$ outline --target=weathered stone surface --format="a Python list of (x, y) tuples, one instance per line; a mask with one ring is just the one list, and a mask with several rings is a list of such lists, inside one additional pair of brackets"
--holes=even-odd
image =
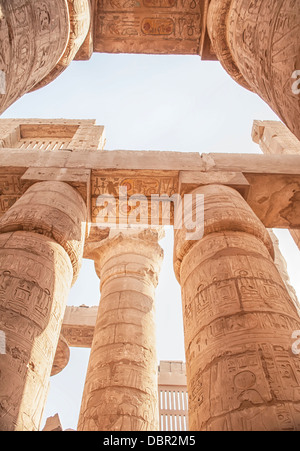
[(63, 248), (53, 240), (45, 236), (35, 233), (18, 231), (0, 235), (0, 330), (5, 331), (7, 353), (0, 358), (0, 430), (5, 431), (26, 431), (39, 430), (41, 418), (46, 400), (50, 375), (58, 341), (66, 303), (73, 276), (73, 271), (69, 256)]
[[(300, 155), (300, 141), (290, 131), (284, 124), (274, 121), (254, 121), (252, 132), (253, 141), (257, 143), (265, 154)], [(299, 215), (299, 202), (300, 198), (299, 189), (299, 185), (297, 182), (291, 187), (290, 196), (286, 190), (284, 194), (281, 190), (280, 203), (284, 197), (289, 197), (290, 205), (283, 209), (282, 216), (286, 219), (296, 217), (296, 221), (293, 221), (300, 224), (300, 216), (298, 220), (297, 215)], [(296, 230), (290, 229), (290, 233), (300, 250), (300, 230)]]
[(84, 42), (90, 28), (90, 24), (92, 20), (91, 15), (91, 6), (89, 0), (67, 0), (69, 13), (70, 35), (68, 43), (64, 53), (52, 71), (42, 80), (34, 86), (33, 90), (40, 89), (53, 81), (68, 67), (75, 57), (80, 48)]
[[(248, 207), (239, 193), (228, 187), (214, 185), (197, 189), (197, 193), (205, 195), (204, 238), (184, 247), (184, 230), (175, 232), (175, 267), (182, 289), (188, 388), (190, 430), (220, 430), (248, 431), (259, 430), (299, 430), (300, 424), (299, 406), (300, 397), (299, 390), (300, 378), (298, 356), (293, 355), (291, 337), (294, 330), (299, 330), (300, 320), (291, 299), (271, 257), (270, 239), (261, 223), (251, 211), (244, 215)], [(230, 205), (234, 206), (236, 226), (233, 225)]]
[[(290, 155), (205, 154), (191, 153), (139, 151), (101, 151), (105, 142), (103, 127), (96, 126), (94, 121), (62, 120), (34, 120), (24, 119), (12, 120), (2, 119), (0, 123), (0, 216), (8, 210), (31, 184), (43, 181), (55, 181), (66, 182), (80, 193), (87, 206), (87, 220), (94, 224), (98, 222), (98, 215), (101, 209), (97, 203), (100, 196), (112, 196), (116, 202), (114, 210), (119, 214), (119, 219), (126, 222), (130, 215), (134, 218), (139, 209), (143, 224), (158, 224), (160, 219), (165, 224), (173, 224), (174, 203), (171, 196), (187, 193), (198, 186), (219, 183), (236, 188), (267, 227), (290, 227), (298, 228), (298, 202), (300, 179), (299, 171), (300, 157), (297, 153)], [(88, 229), (89, 239), (93, 241), (103, 238), (107, 232), (108, 224), (104, 223), (104, 229), (100, 231), (96, 226)], [(128, 200), (137, 194), (143, 196), (142, 202), (129, 205)], [(119, 189), (127, 189), (127, 196), (119, 200)], [(283, 142), (275, 139), (271, 139), (280, 147)], [(156, 196), (157, 200), (151, 200), (152, 195)], [(295, 147), (295, 136), (292, 145)]]
[(158, 429), (158, 410), (157, 371), (154, 304), (155, 288), (158, 282), (158, 275), (163, 253), (157, 242), (157, 235), (150, 231), (137, 234), (116, 232), (115, 236), (109, 238), (94, 248), (91, 254), (95, 260), (95, 266), (101, 281), (101, 298), (82, 402), (78, 430), (93, 431), (128, 431), (149, 430), (153, 431)]
[(264, 0), (211, 0), (208, 16), (208, 25), (212, 46), (219, 60), (227, 71), (238, 83), (256, 93), (266, 101), (295, 135), (300, 139), (300, 95), (292, 89), (295, 81), (292, 77), (296, 70), (300, 69), (300, 36), (298, 32), (300, 24), (300, 5), (298, 1), (292, 0), (285, 0), (281, 2)]
[(288, 272), (287, 263), (280, 249), (279, 245), (279, 241), (273, 230), (269, 229), (268, 231), (272, 240), (274, 248), (274, 256), (275, 254), (274, 262), (281, 276), (289, 294), (289, 295), (293, 302), (297, 310), (297, 311), (300, 318), (300, 306), (295, 289), (291, 284), (290, 278)]
[(23, 195), (6, 213), (0, 220), (0, 233), (21, 230), (39, 233), (49, 237), (59, 243), (67, 252), (72, 262), (74, 273), (74, 281), (76, 280), (81, 266), (81, 260), (83, 252), (85, 231), (87, 216), (85, 203), (79, 193), (74, 189), (65, 183), (61, 182), (40, 182), (31, 186)]
[(61, 332), (59, 339), (55, 354), (55, 356), (51, 372), (51, 376), (54, 376), (58, 374), (68, 365), (70, 357), (70, 350), (69, 345)]
[(70, 186), (61, 182), (42, 182), (34, 185), (1, 217), (0, 224), (0, 329), (6, 335), (6, 354), (0, 357), (0, 430), (39, 430), (40, 423), (47, 395), (50, 376), (58, 343), (69, 290), (79, 270), (84, 244), (86, 217), (86, 207), (80, 195)]
[(204, 1), (177, 2), (176, 0), (145, 0), (137, 2), (102, 0), (98, 5), (95, 18), (94, 51), (98, 52), (121, 53), (183, 54), (199, 54), (199, 50), (204, 10)]
[(66, 309), (62, 329), (62, 333), (71, 347), (75, 347), (90, 348), (92, 345), (98, 310), (98, 306), (92, 307), (81, 306), (79, 307), (68, 306)]
[(30, 90), (52, 70), (64, 52), (70, 36), (68, 6), (66, 0), (48, 0), (38, 1), (0, 0), (1, 27), (0, 32), (0, 70), (4, 72), (5, 85), (0, 96), (0, 114), (5, 110), (16, 100)]
[(0, 113), (26, 92), (40, 88), (51, 82), (65, 70), (74, 59), (82, 60), (91, 58), (92, 52), (166, 54), (200, 54), (204, 60), (219, 60), (231, 77), (244, 87), (256, 93), (266, 101), (293, 132), (300, 139), (300, 99), (298, 74), (300, 70), (300, 39), (298, 31), (300, 23), (300, 4), (295, 0), (285, 0), (279, 3), (266, 0), (201, 0), (197, 1), (155, 0), (145, 0), (138, 2), (123, 0), (59, 0), (29, 1), (22, 5), (16, 0), (0, 1), (2, 22), (1, 31), (0, 65), (1, 75)]
[(58, 414), (54, 415), (54, 416), (47, 418), (47, 420), (45, 425), (43, 431), (47, 432), (54, 431), (63, 431), (59, 416)]

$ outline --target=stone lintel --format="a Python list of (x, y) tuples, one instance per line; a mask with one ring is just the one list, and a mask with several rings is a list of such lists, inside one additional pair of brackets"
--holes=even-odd
[(203, 185), (218, 184), (223, 184), (234, 188), (240, 192), (244, 196), (242, 197), (247, 197), (249, 191), (250, 185), (248, 181), (244, 175), (240, 172), (225, 172), (217, 171), (205, 172), (205, 173), (197, 171), (181, 171), (179, 174), (179, 191), (181, 195), (190, 192), (195, 189), (199, 186)]
[(89, 307), (85, 306), (81, 306), (77, 307), (73, 306), (67, 306), (64, 318), (61, 332), (70, 347), (91, 348), (94, 332), (97, 316), (98, 306)]
[(206, 172), (213, 171), (236, 172), (260, 174), (278, 174), (295, 175), (299, 174), (300, 155), (274, 155), (218, 153), (202, 154), (195, 152), (142, 151), (130, 151), (124, 150), (100, 151), (72, 152), (63, 150), (55, 152), (41, 152), (37, 150), (29, 150), (25, 152), (20, 148), (0, 148), (0, 170), (10, 168), (49, 167), (87, 169), (94, 171), (146, 171), (177, 172), (181, 171)]
[[(93, 48), (95, 52), (118, 53), (169, 54), (192, 54), (199, 55), (204, 47), (207, 60), (213, 51), (206, 42), (207, 38), (206, 34), (207, 28), (206, 24), (209, 0), (193, 1), (188, 2), (172, 0), (145, 0), (137, 2), (101, 0), (94, 11), (94, 23)], [(214, 53), (210, 59), (215, 59)]]
[[(224, 184), (239, 190), (248, 203), (267, 228), (289, 228), (300, 229), (299, 213), (300, 155), (218, 154), (208, 154), (146, 151), (87, 151), (83, 153), (63, 151), (53, 152), (26, 151), (19, 149), (0, 149), (0, 216), (22, 195), (25, 181), (29, 183), (43, 179), (63, 179), (79, 190), (85, 200), (90, 201), (89, 210), (91, 222), (95, 224), (98, 212), (96, 203), (99, 196), (108, 194), (119, 200), (119, 187), (126, 187), (128, 198), (133, 195), (142, 195), (148, 203), (152, 195), (165, 196), (165, 203), (173, 195), (193, 189), (204, 184)], [(146, 220), (148, 217), (148, 208), (144, 209)], [(88, 181), (88, 171), (91, 171), (91, 182)], [(96, 235), (94, 230), (91, 236)]]

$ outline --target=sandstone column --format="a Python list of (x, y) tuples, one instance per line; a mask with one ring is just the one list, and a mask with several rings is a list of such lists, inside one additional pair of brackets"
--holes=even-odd
[(44, 86), (57, 77), (71, 62), (84, 41), (90, 26), (90, 0), (45, 0), (41, 1), (33, 0), (0, 0), (0, 18), (1, 22), (0, 33), (0, 114), (19, 98), (30, 90)]
[(101, 298), (84, 391), (78, 427), (79, 431), (123, 431), (158, 430), (158, 403), (156, 341), (155, 330), (155, 310), (154, 299), (163, 252), (158, 243), (158, 232), (146, 230), (139, 233), (111, 231), (109, 238), (101, 242), (91, 254), (95, 261), (96, 270), (101, 280)]
[(86, 218), (86, 206), (80, 195), (69, 185), (59, 182), (42, 182), (32, 186), (26, 192), (0, 220), (0, 330), (5, 332), (6, 340), (6, 354), (0, 356), (0, 431), (38, 431), (47, 395), (49, 380), (56, 351), (67, 298), (69, 290), (79, 271), (83, 249)]
[(200, 187), (193, 192), (205, 195), (204, 236), (200, 241), (185, 241), (185, 229), (175, 231), (175, 271), (182, 288), (189, 402), (189, 422), (191, 430), (223, 431), (282, 430), (300, 430), (300, 372), (299, 357), (292, 354), (292, 332), (300, 329), (300, 321), (295, 308), (273, 261), (273, 247), (269, 234), (239, 193), (231, 188), (218, 185)]
[(300, 3), (296, 0), (271, 1), (267, 0), (211, 0), (208, 16), (208, 29), (213, 48), (220, 62), (230, 75), (240, 84), (256, 93), (263, 98), (300, 140), (300, 97), (299, 90), (294, 85), (298, 86), (296, 78), (300, 78), (297, 74), (300, 69)]

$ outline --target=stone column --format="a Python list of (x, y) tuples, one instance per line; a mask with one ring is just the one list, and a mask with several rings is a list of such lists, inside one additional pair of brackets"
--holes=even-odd
[(276, 235), (272, 229), (268, 229), (268, 231), (272, 240), (274, 249), (274, 256), (275, 254), (274, 262), (287, 289), (288, 293), (296, 308), (299, 318), (300, 316), (300, 305), (298, 300), (296, 291), (292, 285), (291, 286), (291, 281), (289, 276), (288, 271), (287, 263), (280, 249), (279, 244), (279, 240)]
[(300, 139), (300, 97), (297, 80), (297, 73), (300, 69), (300, 5), (299, 1), (293, 0), (272, 1), (268, 0), (211, 0), (208, 16), (208, 29), (213, 48), (220, 62), (230, 75), (240, 84), (256, 93), (264, 99), (296, 136)]
[(139, 431), (144, 430), (153, 431), (158, 430), (158, 399), (157, 376), (158, 364), (156, 355), (155, 312), (154, 299), (163, 252), (159, 245), (157, 232), (148, 230), (137, 233), (111, 231), (109, 238), (98, 244), (96, 249), (90, 254), (94, 259), (97, 273), (101, 280), (101, 298), (84, 391), (78, 427), (79, 431)]
[(70, 186), (61, 182), (42, 182), (32, 186), (26, 192), (0, 220), (0, 330), (6, 334), (6, 354), (0, 356), (0, 431), (26, 431), (39, 430), (41, 418), (46, 400), (50, 376), (56, 351), (69, 290), (79, 271), (83, 251), (86, 217), (86, 206), (80, 195)]
[(70, 27), (67, 0), (46, 0), (39, 2), (32, 0), (27, 1), (11, 0), (0, 0), (1, 23), (0, 36), (0, 73), (1, 77), (0, 108), (0, 114), (20, 97), (31, 89), (34, 85), (45, 77), (54, 67), (64, 52), (70, 36)]
[(6, 110), (10, 105), (27, 92), (44, 86), (57, 77), (71, 62), (81, 46), (89, 30), (91, 18), (90, 4), (89, 0), (45, 0), (41, 1), (31, 0), (0, 0), (0, 17), (1, 21), (0, 36), (0, 113)]
[(300, 372), (299, 357), (292, 353), (292, 332), (300, 329), (300, 321), (292, 301), (273, 261), (274, 253), (271, 239), (265, 228), (239, 193), (231, 188), (219, 185), (211, 185), (199, 188), (193, 193), (204, 194), (204, 237), (198, 241), (186, 241), (184, 229), (175, 231), (175, 271), (182, 288), (188, 390), (189, 396), (189, 418), (190, 430), (219, 431), (244, 431), (261, 430), (265, 431), (300, 430)]

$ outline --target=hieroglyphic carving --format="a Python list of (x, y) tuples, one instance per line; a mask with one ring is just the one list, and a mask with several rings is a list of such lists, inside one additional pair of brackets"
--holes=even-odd
[(40, 89), (53, 81), (66, 69), (73, 60), (84, 41), (86, 37), (90, 27), (91, 18), (90, 13), (91, 13), (89, 0), (68, 0), (68, 4), (70, 20), (70, 35), (68, 43), (64, 53), (52, 71), (42, 80), (34, 86), (33, 90)]
[(31, 186), (26, 192), (0, 219), (0, 330), (5, 331), (7, 339), (7, 360), (0, 359), (1, 382), (0, 387), (0, 430), (38, 430), (48, 391), (48, 385), (64, 315), (67, 296), (79, 270), (83, 251), (86, 216), (86, 207), (82, 198), (73, 188), (63, 182), (42, 182)]
[(300, 67), (300, 37), (298, 31), (300, 22), (300, 5), (298, 1), (292, 0), (285, 0), (281, 2), (274, 2), (266, 0), (212, 0), (209, 11), (210, 35), (217, 55), (227, 71), (239, 82), (244, 86), (248, 85), (249, 88), (261, 96), (279, 116), (296, 136), (300, 138), (299, 118), (300, 114), (300, 96), (293, 91), (293, 72)]
[(154, 310), (154, 300), (155, 288), (158, 282), (158, 275), (163, 253), (157, 242), (157, 234), (146, 232), (126, 235), (125, 232), (107, 239), (95, 246), (93, 255), (97, 272), (101, 280), (101, 298), (81, 408), (78, 430), (119, 431), (158, 430), (157, 365), (156, 354)]
[(118, 1), (108, 0), (102, 0), (98, 7), (96, 27), (95, 51), (142, 53), (197, 53), (199, 49), (199, 43), (202, 25), (201, 21), (203, 4), (194, 0), (146, 0), (142, 2), (123, 0)]
[(1, 14), (0, 41), (0, 69), (6, 74), (6, 94), (0, 96), (0, 112), (2, 112), (17, 99), (27, 92), (50, 72), (61, 56), (69, 39), (69, 27), (68, 8), (65, 0), (42, 0), (26, 2), (0, 0)]
[(48, 390), (48, 383), (64, 313), (64, 308), (71, 283), (73, 274), (71, 263), (67, 253), (56, 243), (48, 238), (38, 234), (25, 232), (0, 234), (0, 329), (5, 331), (7, 340), (7, 351), (5, 359), (0, 359), (1, 382), (0, 387), (0, 420), (1, 430), (39, 430), (40, 423)]
[(12, 174), (8, 174), (6, 170), (6, 172), (1, 171), (0, 174), (0, 217), (19, 199), (22, 194), (22, 185), (20, 179), (24, 172), (24, 170), (17, 171), (15, 169)]
[(85, 230), (87, 217), (86, 206), (82, 198), (78, 192), (66, 183), (52, 181), (54, 182), (42, 182), (32, 185), (23, 195), (6, 213), (0, 220), (0, 233), (18, 230), (26, 230), (43, 234), (58, 242), (66, 251), (70, 258), (74, 268), (74, 281), (77, 277), (81, 266), (81, 259), (83, 252)]
[[(175, 246), (177, 264), (175, 268), (182, 287), (183, 306), (190, 416), (190, 426), (192, 430), (299, 430), (300, 420), (298, 405), (300, 397), (300, 361), (291, 351), (293, 330), (299, 330), (300, 321), (293, 303), (266, 246), (270, 247), (270, 242), (264, 237), (263, 226), (249, 209), (248, 220), (238, 210), (245, 210), (244, 199), (235, 191), (225, 187), (211, 186), (201, 188), (196, 191), (205, 193), (205, 236), (201, 241), (186, 246), (178, 237), (185, 232), (177, 231)], [(236, 218), (240, 222), (239, 229), (233, 225), (228, 201), (230, 197), (236, 208)], [(179, 249), (186, 252), (183, 260)], [(225, 223), (226, 214), (228, 231)]]
[[(167, 196), (170, 197), (178, 192), (178, 178), (175, 174), (155, 175), (153, 173), (140, 175), (135, 174), (118, 172), (114, 173), (102, 173), (93, 170), (91, 194), (92, 216), (92, 222), (97, 223), (98, 214), (101, 213), (101, 207), (97, 206), (98, 197), (113, 196), (117, 202), (111, 205), (113, 209), (111, 216), (115, 216), (118, 221), (126, 223), (129, 215), (134, 215), (136, 209), (145, 224), (151, 223), (151, 195)], [(169, 211), (171, 216), (171, 223), (173, 220), (173, 210), (171, 204), (171, 211), (168, 203), (166, 210), (160, 210), (160, 217), (167, 220)], [(139, 196), (140, 194), (141, 198), (139, 202), (132, 201), (129, 206), (128, 199), (132, 196)], [(122, 187), (126, 189), (127, 197), (123, 197)]]

